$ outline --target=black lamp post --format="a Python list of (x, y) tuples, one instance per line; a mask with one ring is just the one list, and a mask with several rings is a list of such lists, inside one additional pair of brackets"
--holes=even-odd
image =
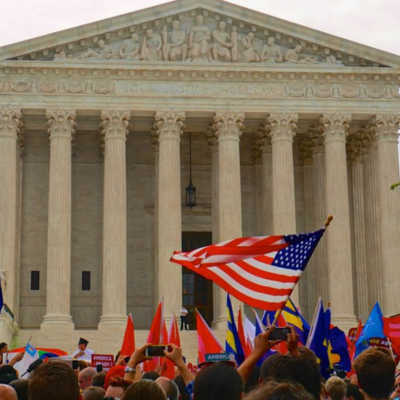
[(196, 188), (193, 186), (192, 181), (192, 148), (191, 133), (189, 134), (190, 144), (190, 151), (189, 156), (190, 154), (190, 179), (189, 184), (186, 188), (186, 206), (190, 208), (191, 209), (196, 206)]

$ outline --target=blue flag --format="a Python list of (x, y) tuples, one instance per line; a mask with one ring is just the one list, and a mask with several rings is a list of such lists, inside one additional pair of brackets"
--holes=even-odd
[(306, 346), (314, 352), (319, 361), (322, 376), (327, 376), (327, 371), (330, 367), (330, 363), (328, 353), (328, 333), (326, 330), (326, 320), (323, 306), (321, 297), (319, 298), (314, 316), (314, 319), (310, 331)]
[(243, 362), (245, 357), (244, 355), (244, 351), (241, 344), (237, 329), (235, 322), (232, 306), (229, 294), (227, 294), (227, 333), (225, 346), (226, 352), (234, 354), (238, 367)]
[(385, 339), (386, 337), (383, 330), (383, 315), (378, 301), (372, 310), (356, 344), (356, 348), (355, 357), (359, 356), (358, 355), (369, 347), (369, 340), (373, 338), (381, 338)]
[(329, 340), (331, 348), (331, 353), (338, 355), (340, 357), (340, 361), (335, 364), (341, 369), (350, 373), (351, 369), (351, 362), (345, 333), (336, 326), (329, 330)]

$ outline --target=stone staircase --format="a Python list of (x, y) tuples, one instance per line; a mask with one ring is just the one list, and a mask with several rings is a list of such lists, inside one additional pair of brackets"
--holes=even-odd
[[(114, 328), (112, 331), (96, 330), (75, 330), (71, 331), (51, 330), (20, 330), (18, 334), (14, 339), (10, 348), (24, 347), (31, 337), (31, 344), (36, 347), (58, 348), (66, 351), (71, 355), (77, 348), (77, 342), (81, 336), (89, 341), (88, 347), (97, 353), (102, 354), (116, 354), (120, 348), (123, 339), (124, 329), (118, 329)], [(180, 331), (181, 344), (184, 356), (186, 357), (187, 362), (197, 363), (198, 352), (197, 335), (197, 331), (194, 330), (190, 331)], [(135, 330), (135, 334), (136, 346), (139, 347), (145, 343), (148, 335), (148, 330)], [(222, 330), (214, 330), (213, 332), (223, 347), (225, 342), (226, 331)]]

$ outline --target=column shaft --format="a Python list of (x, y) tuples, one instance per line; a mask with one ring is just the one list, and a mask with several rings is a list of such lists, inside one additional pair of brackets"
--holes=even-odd
[(174, 251), (182, 249), (181, 196), (181, 175), (180, 152), (180, 140), (184, 126), (185, 114), (180, 112), (163, 111), (156, 113), (156, 118), (155, 128), (158, 136), (159, 146), (158, 194), (158, 241), (159, 245), (158, 284), (158, 294), (164, 298), (164, 314), (167, 321), (171, 318), (173, 313), (177, 313), (182, 304), (182, 268), (169, 262)]
[(16, 234), (17, 212), (18, 203), (17, 190), (18, 181), (17, 174), (18, 153), (17, 144), (18, 135), (22, 132), (23, 125), (20, 120), (21, 116), (20, 110), (13, 110), (6, 108), (0, 109), (0, 214), (0, 271), (7, 280), (7, 290), (4, 294), (4, 301), (14, 313), (18, 313), (17, 307), (18, 291), (18, 276), (16, 256), (17, 243)]
[(103, 243), (103, 309), (99, 325), (100, 330), (110, 325), (118, 325), (122, 327), (126, 325), (127, 255), (127, 234), (126, 221), (127, 217), (126, 178), (126, 141), (130, 116), (130, 111), (102, 111), (101, 118), (101, 127), (105, 142), (104, 165)]
[(356, 320), (354, 315), (352, 273), (352, 263), (350, 229), (347, 167), (346, 148), (346, 137), (349, 129), (350, 117), (335, 114), (333, 115), (324, 115), (321, 120), (325, 136), (325, 149), (326, 193), (325, 197), (326, 211), (334, 216), (335, 220), (327, 230), (326, 236), (327, 248), (327, 258), (329, 293), (332, 298), (331, 306), (333, 323), (340, 326), (346, 330), (355, 324)]
[(73, 329), (74, 325), (70, 313), (71, 262), (71, 177), (72, 173), (71, 166), (71, 148), (72, 138), (76, 128), (74, 111), (66, 110), (48, 110), (46, 114), (48, 121), (50, 140), (50, 163), (49, 186), (48, 237), (47, 260), (47, 281), (46, 314), (43, 319), (42, 328), (55, 328), (59, 327)]

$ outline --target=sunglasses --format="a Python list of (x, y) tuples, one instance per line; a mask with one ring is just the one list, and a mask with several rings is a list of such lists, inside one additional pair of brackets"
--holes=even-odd
[(103, 397), (103, 400), (120, 400), (120, 398), (107, 396), (108, 397)]

